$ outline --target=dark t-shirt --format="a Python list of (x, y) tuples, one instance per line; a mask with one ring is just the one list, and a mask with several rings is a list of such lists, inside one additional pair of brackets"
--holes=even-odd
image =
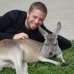
[[(39, 32), (38, 28), (34, 30), (27, 30), (25, 27), (24, 23), (26, 19), (27, 14), (26, 13), (25, 11), (17, 10), (13, 10), (8, 12), (7, 13), (2, 16), (1, 15), (0, 22), (0, 40), (8, 38), (6, 39), (12, 39), (15, 34), (23, 32), (27, 34), (28, 34), (29, 38), (42, 42), (44, 42), (44, 38), (40, 32)], [(42, 23), (42, 26), (41, 27), (46, 30), (48, 31)], [(51, 32), (50, 31), (50, 33), (51, 33)]]

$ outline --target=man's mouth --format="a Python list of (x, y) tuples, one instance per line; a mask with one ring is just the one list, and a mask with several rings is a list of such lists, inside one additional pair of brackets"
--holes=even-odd
[(38, 27), (38, 25), (36, 24), (32, 24), (34, 28)]

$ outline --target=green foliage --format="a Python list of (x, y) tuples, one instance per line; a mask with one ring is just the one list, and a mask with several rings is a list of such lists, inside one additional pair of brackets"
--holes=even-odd
[[(71, 43), (72, 43), (72, 47), (68, 49), (64, 50), (63, 51), (63, 56), (66, 61), (69, 65), (64, 67), (58, 66), (52, 65), (54, 64), (47, 63), (37, 62), (39, 63), (34, 63), (30, 64), (29, 62), (28, 66), (28, 70), (30, 74), (74, 74), (74, 40), (72, 40)], [(10, 68), (4, 68), (2, 69), (4, 70), (0, 71), (0, 74), (16, 74), (14, 69)], [(56, 58), (51, 58), (54, 60), (58, 60), (56, 61), (62, 62), (60, 60)], [(34, 66), (34, 64), (35, 64), (35, 65)]]

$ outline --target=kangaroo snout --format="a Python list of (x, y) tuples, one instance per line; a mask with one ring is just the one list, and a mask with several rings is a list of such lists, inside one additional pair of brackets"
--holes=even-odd
[(52, 52), (50, 52), (49, 55), (52, 55)]

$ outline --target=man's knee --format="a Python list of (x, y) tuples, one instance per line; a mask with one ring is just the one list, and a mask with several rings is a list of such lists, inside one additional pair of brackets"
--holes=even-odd
[(60, 48), (62, 49), (66, 49), (71, 47), (72, 46), (71, 41), (70, 41), (67, 39), (61, 36), (58, 36), (58, 43)]

